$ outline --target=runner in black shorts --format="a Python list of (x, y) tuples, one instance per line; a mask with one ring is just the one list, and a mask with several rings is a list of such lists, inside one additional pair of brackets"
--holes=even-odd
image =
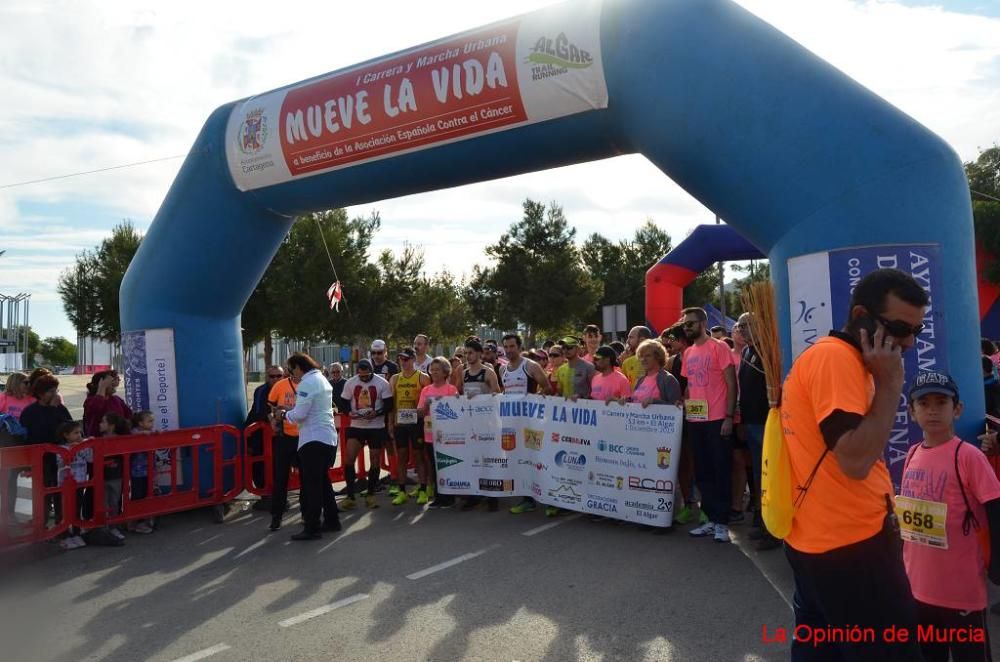
[[(426, 468), (423, 463), (424, 457), (422, 443), (423, 431), (418, 410), (418, 400), (422, 388), (430, 383), (430, 379), (426, 374), (415, 368), (415, 350), (409, 346), (398, 352), (398, 359), (402, 368), (401, 372), (392, 375), (389, 382), (392, 392), (394, 404), (390, 418), (390, 435), (395, 445), (396, 473), (392, 478), (396, 480), (396, 492), (391, 504), (398, 506), (407, 503), (410, 495), (405, 491), (411, 444), (414, 448), (413, 459), (422, 484), (426, 484)], [(423, 497), (418, 496), (418, 503), (422, 505), (428, 502), (425, 490)]]
[(385, 414), (393, 408), (392, 390), (388, 382), (374, 373), (370, 360), (362, 359), (357, 366), (357, 374), (345, 383), (341, 401), (342, 408), (351, 417), (347, 433), (347, 444), (343, 462), (347, 491), (347, 497), (341, 505), (343, 509), (355, 508), (354, 494), (356, 475), (355, 465), (358, 454), (366, 443), (370, 448), (366, 505), (370, 508), (378, 507), (374, 499), (381, 471), (380, 463), (381, 453), (387, 438)]

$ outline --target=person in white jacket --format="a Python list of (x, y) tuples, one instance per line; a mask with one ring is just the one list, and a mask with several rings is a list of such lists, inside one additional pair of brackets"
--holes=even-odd
[(321, 538), (323, 531), (341, 531), (337, 505), (327, 470), (333, 465), (338, 438), (334, 421), (331, 384), (323, 375), (321, 365), (306, 353), (295, 353), (286, 360), (289, 371), (294, 378), (300, 379), (296, 395), (296, 404), (292, 410), (279, 409), (280, 415), (299, 427), (300, 508), (304, 527), (301, 532), (291, 536), (292, 541), (315, 540)]

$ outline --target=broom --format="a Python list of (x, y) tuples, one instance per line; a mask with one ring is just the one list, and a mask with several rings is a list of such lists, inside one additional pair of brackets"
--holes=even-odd
[(766, 528), (774, 537), (783, 538), (790, 532), (794, 513), (793, 486), (790, 461), (783, 432), (780, 408), (782, 367), (773, 284), (768, 281), (752, 283), (743, 290), (742, 297), (744, 309), (751, 313), (750, 326), (754, 344), (763, 366), (770, 409), (765, 427), (761, 469), (761, 509)]
[(761, 359), (766, 380), (769, 405), (773, 408), (780, 406), (782, 368), (773, 285), (768, 281), (760, 281), (749, 284), (743, 291), (741, 295), (744, 310), (751, 313), (750, 320), (751, 331), (756, 350)]

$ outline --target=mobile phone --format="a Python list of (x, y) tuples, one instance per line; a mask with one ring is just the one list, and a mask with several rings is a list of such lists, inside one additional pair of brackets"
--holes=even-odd
[(868, 337), (868, 341), (871, 346), (874, 346), (874, 337), (876, 330), (876, 322), (869, 314), (865, 314), (857, 318), (856, 322), (859, 329), (863, 329), (867, 331)]

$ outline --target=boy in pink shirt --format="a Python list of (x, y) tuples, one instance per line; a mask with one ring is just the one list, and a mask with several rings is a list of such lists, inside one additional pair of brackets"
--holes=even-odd
[[(983, 453), (973, 445), (965, 443), (954, 434), (954, 421), (962, 412), (957, 385), (947, 374), (933, 372), (921, 372), (909, 392), (910, 413), (923, 430), (924, 441), (911, 447), (904, 465), (900, 493), (897, 497), (895, 507), (904, 544), (903, 557), (918, 611), (918, 632), (910, 635), (919, 640), (925, 660), (953, 660), (991, 660), (987, 627), (987, 573), (994, 584), (1000, 582), (1000, 483)], [(986, 540), (992, 541), (992, 561), (988, 566), (984, 549)], [(955, 636), (958, 632), (968, 633), (960, 641)]]

